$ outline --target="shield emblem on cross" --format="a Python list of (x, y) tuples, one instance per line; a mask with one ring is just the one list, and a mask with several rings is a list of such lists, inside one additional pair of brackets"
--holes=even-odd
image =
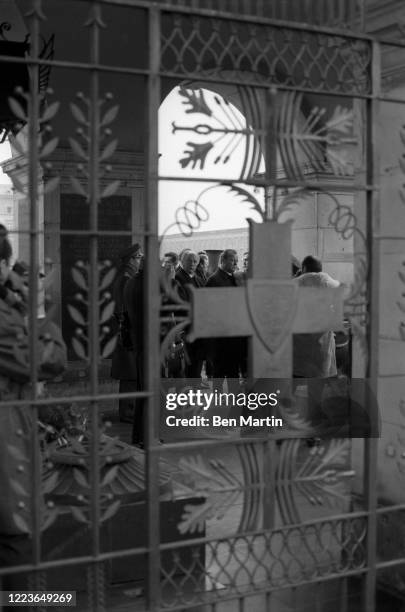
[(270, 353), (274, 353), (279, 350), (291, 333), (292, 326), (296, 315), (298, 299), (298, 285), (292, 281), (286, 280), (248, 279), (246, 287), (246, 297), (248, 310), (252, 325), (255, 330), (257, 336)]

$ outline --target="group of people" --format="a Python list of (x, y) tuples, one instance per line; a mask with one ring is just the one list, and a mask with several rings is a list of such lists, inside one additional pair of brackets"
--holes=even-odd
[[(121, 263), (114, 287), (115, 313), (119, 339), (113, 359), (112, 376), (120, 381), (120, 393), (141, 390), (143, 378), (142, 368), (143, 358), (143, 291), (142, 270), (144, 257), (140, 245), (136, 244), (121, 253)], [(193, 384), (210, 385), (222, 392), (223, 381), (227, 378), (228, 390), (237, 392), (236, 386), (247, 374), (247, 339), (243, 337), (199, 339), (189, 343), (185, 335), (177, 338), (173, 344), (172, 359), (168, 358), (168, 367), (162, 370), (162, 376), (192, 379)], [(210, 274), (210, 261), (206, 251), (197, 252), (191, 249), (185, 249), (180, 253), (166, 252), (161, 262), (162, 272), (165, 282), (161, 283), (163, 303), (167, 304), (174, 303), (172, 295), (179, 297), (178, 304), (191, 301), (191, 288), (236, 287), (245, 285), (249, 266), (249, 252), (244, 252), (242, 270), (238, 266), (238, 252), (234, 249), (226, 249), (221, 252), (216, 269)], [(334, 334), (332, 330), (319, 334), (298, 334), (294, 336), (293, 376), (297, 378), (329, 378), (337, 375)], [(314, 256), (306, 256), (301, 264), (296, 258), (292, 258), (292, 276), (299, 285), (318, 287), (337, 287), (340, 283), (322, 271), (322, 262)], [(143, 400), (124, 399), (120, 400), (120, 419), (133, 421), (133, 443), (142, 445)], [(177, 322), (175, 308), (172, 313), (173, 327)], [(167, 326), (162, 328), (162, 335), (168, 331)]]
[[(112, 362), (112, 377), (120, 381), (120, 393), (141, 391), (143, 379), (142, 365), (143, 361), (143, 265), (144, 257), (140, 244), (134, 244), (121, 253), (118, 273), (114, 284), (113, 295), (115, 306), (114, 316), (118, 335), (118, 340)], [(238, 256), (236, 250), (230, 249), (221, 252), (217, 271), (209, 275), (210, 264), (208, 254), (204, 251), (198, 253), (190, 249), (185, 249), (178, 255), (173, 252), (166, 253), (161, 263), (162, 273), (162, 303), (174, 303), (173, 295), (177, 296), (179, 303), (189, 302), (191, 297), (190, 288), (229, 286), (237, 286), (243, 282), (242, 274), (238, 276)], [(174, 377), (200, 380), (204, 364), (206, 374), (210, 377), (223, 380), (225, 376), (231, 379), (239, 379), (241, 365), (246, 370), (243, 360), (245, 338), (217, 339), (211, 341), (199, 340), (189, 344), (182, 335), (175, 339), (174, 348), (179, 347), (179, 352), (173, 351), (174, 359), (168, 358), (168, 368), (161, 374)], [(133, 443), (142, 445), (143, 399), (122, 398), (119, 404), (120, 419), (133, 421)], [(174, 310), (172, 316), (173, 327), (176, 325), (176, 315)], [(168, 331), (167, 326), (162, 328), (162, 333)]]
[[(32, 375), (27, 314), (28, 291), (27, 280), (28, 266), (18, 266), (11, 270), (12, 250), (6, 228), (0, 224), (0, 400), (5, 399), (8, 403), (0, 412), (0, 568), (18, 561), (30, 562), (31, 546), (28, 534), (24, 526), (30, 523), (29, 507), (21, 497), (21, 491), (26, 491), (28, 500), (33, 484), (29, 471), (21, 470), (20, 457), (34, 458), (31, 435), (34, 425), (30, 406), (14, 406), (8, 402), (14, 398), (21, 400), (31, 394), (30, 381)], [(143, 268), (144, 256), (140, 244), (134, 244), (121, 253), (119, 270), (114, 285), (113, 293), (118, 340), (112, 363), (112, 376), (120, 381), (120, 392), (129, 394), (143, 389), (144, 335), (144, 311)], [(178, 306), (191, 301), (190, 287), (236, 287), (245, 284), (249, 265), (249, 253), (244, 253), (242, 271), (238, 267), (238, 255), (235, 249), (226, 249), (220, 255), (217, 267), (210, 275), (210, 262), (207, 253), (187, 249), (178, 254), (168, 251), (161, 262), (162, 278), (168, 279), (172, 291), (178, 298), (177, 302), (169, 295), (162, 295), (164, 303)], [(203, 385), (202, 370), (212, 381), (213, 388), (220, 388), (226, 377), (229, 384), (239, 384), (240, 378), (246, 375), (246, 363), (247, 349), (246, 338), (216, 338), (189, 343), (185, 337), (176, 341), (184, 352), (176, 376), (195, 379)], [(294, 377), (299, 378), (325, 378), (336, 376), (334, 333), (330, 330), (321, 334), (302, 334), (294, 336)], [(66, 365), (66, 349), (59, 329), (44, 316), (43, 300), (40, 295), (38, 300), (37, 375), (38, 381), (44, 381), (61, 373)], [(322, 263), (316, 258), (308, 255), (300, 266), (296, 259), (292, 264), (292, 274), (301, 286), (335, 287), (340, 284), (322, 270)], [(123, 419), (129, 418), (133, 424), (132, 443), (143, 445), (143, 398), (120, 399), (120, 414)], [(19, 588), (22, 576), (3, 580), (3, 588)], [(173, 307), (173, 321), (175, 325), (176, 311)], [(168, 285), (162, 282), (162, 294)]]

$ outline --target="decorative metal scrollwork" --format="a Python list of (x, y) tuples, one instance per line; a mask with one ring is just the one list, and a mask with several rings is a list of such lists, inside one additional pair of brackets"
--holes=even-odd
[[(166, 607), (185, 606), (198, 603), (205, 604), (232, 597), (243, 596), (255, 589), (274, 589), (298, 586), (306, 582), (311, 582), (321, 575), (323, 577), (340, 575), (344, 576), (346, 572), (364, 567), (367, 527), (366, 516), (354, 516), (335, 520), (325, 520), (250, 534), (209, 541), (205, 545), (205, 563), (197, 546), (190, 547), (190, 561), (186, 566), (177, 549), (173, 549), (171, 563), (161, 567), (163, 592), (162, 604)], [(178, 572), (184, 577), (182, 589), (176, 584), (175, 577)], [(208, 592), (206, 585), (207, 581), (210, 586)]]
[[(185, 505), (181, 523), (177, 526), (182, 534), (200, 529), (202, 522), (209, 520), (220, 520), (230, 511), (239, 497), (242, 501), (242, 508), (238, 526), (235, 533), (254, 530), (260, 528), (261, 506), (263, 502), (264, 484), (260, 458), (261, 454), (258, 443), (247, 443), (237, 447), (242, 469), (242, 475), (232, 474), (221, 460), (190, 455), (181, 459), (176, 469), (174, 498), (181, 498), (191, 494), (205, 499), (202, 503)], [(296, 524), (305, 519), (300, 498), (315, 506), (323, 506), (329, 503), (345, 505), (348, 499), (346, 482), (354, 476), (354, 471), (350, 469), (350, 443), (347, 439), (326, 440), (309, 449), (304, 439), (287, 439), (280, 442), (274, 486), (275, 498), (283, 525)], [(306, 432), (310, 431), (306, 425)]]
[(184, 237), (191, 237), (196, 229), (199, 229), (203, 223), (209, 219), (209, 213), (207, 208), (203, 203), (204, 196), (213, 190), (223, 187), (233, 194), (249, 204), (251, 209), (258, 213), (263, 220), (264, 218), (264, 212), (262, 207), (254, 195), (239, 184), (232, 181), (221, 181), (202, 190), (196, 199), (186, 201), (184, 205), (176, 209), (175, 216), (175, 221), (166, 227), (161, 236), (161, 243), (170, 230), (176, 228)]
[(242, 106), (242, 114), (236, 111), (235, 107), (226, 98), (215, 94), (212, 101), (207, 101), (206, 90), (182, 86), (179, 89), (179, 94), (183, 99), (183, 105), (190, 107), (185, 110), (185, 114), (201, 114), (205, 116), (205, 122), (190, 126), (182, 125), (172, 122), (172, 134), (183, 131), (208, 138), (202, 142), (188, 141), (184, 156), (179, 162), (183, 169), (190, 165), (193, 170), (198, 165), (203, 170), (210, 154), (215, 156), (213, 162), (214, 166), (220, 164), (227, 165), (231, 160), (233, 155), (240, 147), (244, 146), (244, 157), (240, 172), (240, 180), (254, 176), (258, 171), (261, 158), (259, 140), (262, 133), (258, 100), (258, 92), (253, 88), (237, 88), (238, 97)]
[(282, 443), (280, 451), (279, 465), (277, 470), (276, 485), (277, 499), (283, 524), (299, 523), (303, 518), (297, 500), (297, 496), (303, 496), (311, 505), (323, 505), (329, 501), (335, 505), (339, 500), (347, 503), (347, 488), (344, 482), (354, 476), (354, 471), (348, 468), (350, 456), (350, 441), (336, 439), (319, 445), (307, 450), (307, 458), (298, 459), (299, 452), (302, 447), (302, 440), (287, 440)]
[(371, 48), (368, 41), (354, 40), (327, 33), (295, 30), (266, 24), (255, 24), (198, 16), (193, 16), (171, 13), (164, 15), (162, 22), (162, 40), (161, 69), (164, 73), (199, 79), (203, 78), (217, 80), (222, 78), (225, 71), (232, 71), (247, 85), (259, 85), (268, 84), (310, 88), (312, 91), (359, 94), (370, 93)]
[(352, 175), (352, 165), (342, 151), (342, 147), (356, 144), (357, 140), (353, 135), (353, 109), (336, 106), (330, 118), (326, 118), (326, 109), (314, 106), (305, 118), (302, 109), (303, 93), (285, 93), (277, 115), (277, 138), (283, 169), (287, 178), (300, 181), (305, 180), (304, 169), (322, 173), (328, 171), (338, 175)]

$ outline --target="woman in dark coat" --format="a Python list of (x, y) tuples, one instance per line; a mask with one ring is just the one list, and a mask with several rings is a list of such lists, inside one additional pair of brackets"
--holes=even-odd
[[(111, 377), (120, 381), (119, 388), (120, 393), (130, 392), (136, 390), (136, 362), (132, 347), (129, 316), (124, 304), (124, 292), (127, 282), (136, 275), (139, 270), (143, 255), (139, 244), (135, 244), (121, 252), (120, 258), (120, 264), (113, 288), (115, 330), (118, 335), (116, 347), (112, 357)], [(119, 400), (119, 416), (121, 421), (132, 422), (134, 410), (134, 403), (132, 399), (123, 398)]]

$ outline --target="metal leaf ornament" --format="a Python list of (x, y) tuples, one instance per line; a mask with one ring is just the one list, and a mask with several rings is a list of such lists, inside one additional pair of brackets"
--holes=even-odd
[[(71, 341), (72, 347), (76, 355), (81, 359), (85, 361), (89, 360), (88, 343), (89, 290), (88, 279), (89, 270), (88, 265), (79, 260), (72, 269), (72, 278), (80, 290), (73, 298), (74, 304), (68, 304), (67, 309), (71, 318), (77, 325), (74, 336)], [(105, 359), (111, 355), (115, 348), (117, 339), (116, 335), (111, 335), (111, 330), (109, 323), (112, 317), (114, 309), (114, 302), (110, 291), (108, 290), (112, 284), (116, 274), (116, 270), (112, 267), (111, 262), (105, 261), (100, 266), (100, 278), (99, 293), (97, 297), (99, 308), (99, 323), (100, 329), (99, 336), (100, 350), (101, 358)]]
[(247, 190), (234, 183), (228, 185), (229, 189), (228, 190), (233, 193), (242, 198), (241, 200), (251, 204), (250, 208), (257, 212), (264, 221), (265, 217), (265, 214), (263, 209), (256, 198)]
[[(195, 123), (194, 125), (172, 122), (172, 133), (185, 132), (193, 135), (193, 139), (186, 142), (188, 149), (184, 150), (184, 157), (178, 160), (183, 169), (189, 166), (194, 170), (199, 163), (199, 169), (204, 170), (210, 152), (215, 149), (214, 164), (228, 164), (237, 150), (243, 149), (243, 158), (240, 171), (240, 180), (253, 176), (258, 172), (261, 156), (259, 143), (262, 130), (254, 127), (260, 125), (260, 120), (258, 116), (257, 93), (254, 88), (248, 89), (245, 97), (239, 92), (246, 106), (244, 114), (240, 113), (229, 100), (216, 94), (210, 102), (211, 108), (207, 101), (209, 94), (201, 89), (196, 90), (179, 87), (178, 92), (183, 99), (182, 104), (189, 107), (185, 110), (186, 114), (199, 114), (204, 115), (204, 123)], [(203, 137), (201, 142), (195, 141), (196, 137)], [(256, 111), (252, 112), (253, 107)]]
[[(397, 305), (401, 312), (405, 314), (405, 293), (403, 290), (401, 293), (402, 299), (398, 301), (397, 300)], [(405, 342), (405, 321), (401, 321), (399, 325), (399, 331), (400, 339)], [(405, 289), (405, 272), (401, 270), (399, 272), (398, 270), (398, 275), (402, 284), (403, 284)], [(405, 268), (405, 261), (401, 263)]]
[(211, 117), (212, 112), (205, 99), (203, 89), (194, 90), (190, 90), (180, 85), (179, 90), (179, 95), (186, 99), (182, 102), (185, 105), (190, 105), (190, 108), (186, 109), (186, 114), (197, 113), (201, 113)]
[(195, 457), (188, 457), (181, 459), (178, 465), (179, 471), (175, 477), (197, 496), (205, 498), (204, 502), (200, 504), (187, 504), (184, 508), (182, 519), (178, 526), (180, 533), (192, 533), (202, 529), (206, 520), (221, 519), (228, 510), (233, 507), (238, 497), (244, 488), (244, 484), (227, 468), (224, 462), (212, 459), (207, 462), (199, 455)]
[(351, 164), (344, 150), (346, 146), (358, 144), (353, 134), (353, 110), (338, 105), (334, 110), (330, 118), (326, 119), (326, 109), (314, 106), (305, 118), (303, 115), (302, 106), (303, 93), (285, 93), (285, 102), (280, 105), (277, 118), (277, 132), (281, 159), (288, 178), (296, 180), (304, 180), (305, 168), (308, 167), (317, 172), (324, 172), (329, 170), (338, 175), (348, 175), (352, 173)]
[[(53, 90), (49, 88), (38, 94), (38, 102), (40, 110), (38, 119), (41, 130), (36, 139), (34, 144), (37, 149), (38, 158), (42, 160), (48, 157), (54, 152), (58, 145), (59, 141), (59, 137), (48, 138), (52, 132), (52, 127), (49, 122), (54, 118), (58, 111), (60, 106), (60, 102), (54, 102), (48, 105), (48, 98), (53, 95)], [(19, 131), (14, 135), (10, 135), (10, 142), (13, 147), (21, 157), (20, 165), (30, 165), (30, 143), (24, 132)], [(28, 123), (29, 118), (19, 100), (9, 96), (8, 101), (11, 110), (18, 120), (15, 127), (20, 130), (24, 124)], [(57, 187), (60, 181), (60, 176), (55, 176), (44, 182), (39, 182), (37, 186), (37, 196), (41, 196), (45, 193), (50, 193)], [(29, 197), (30, 193), (28, 182), (23, 182), (16, 176), (11, 176), (14, 189), (22, 196)], [(15, 88), (15, 94), (25, 101), (27, 108), (31, 96), (20, 87)], [(46, 161), (44, 165), (47, 171), (52, 170), (52, 161)]]
[(200, 166), (200, 169), (204, 169), (206, 158), (209, 152), (213, 147), (212, 142), (207, 142), (202, 144), (191, 142), (187, 142), (187, 146), (190, 147), (189, 149), (184, 151), (185, 157), (180, 160), (180, 164), (182, 168), (186, 168), (191, 163), (193, 170), (199, 162)]
[[(350, 440), (331, 440), (326, 444), (307, 449), (307, 456), (304, 460), (299, 453), (303, 441), (296, 439), (283, 441), (280, 448), (279, 462), (276, 473), (276, 496), (281, 518), (285, 524), (298, 523), (302, 521), (300, 496), (304, 496), (311, 505), (339, 504), (348, 500), (347, 483), (356, 473), (350, 469)], [(297, 459), (300, 455), (299, 463)]]
[[(17, 479), (13, 477), (10, 480), (10, 484), (14, 492), (20, 499), (17, 510), (12, 514), (13, 521), (18, 530), (26, 534), (32, 534), (31, 506), (29, 502), (31, 492), (25, 488), (24, 484)], [(54, 523), (60, 511), (55, 506), (53, 502), (45, 502), (41, 496), (40, 513), (40, 528), (42, 532), (47, 529)], [(20, 464), (29, 462), (20, 449), (12, 445), (8, 445), (7, 449), (12, 457), (17, 460)], [(41, 495), (45, 496), (48, 492), (47, 487), (43, 481), (41, 488)], [(51, 479), (54, 486), (58, 481), (58, 475), (54, 474), (47, 484), (49, 485)]]
[[(113, 156), (118, 146), (118, 139), (109, 140), (112, 134), (111, 130), (108, 126), (116, 119), (119, 109), (118, 105), (113, 106), (106, 110), (102, 115), (96, 128), (98, 132), (99, 150), (95, 152), (96, 159), (91, 158), (90, 147), (93, 127), (90, 120), (90, 101), (81, 91), (76, 94), (78, 102), (70, 104), (71, 113), (79, 125), (76, 131), (77, 137), (68, 139), (70, 146), (74, 154), (81, 160), (77, 165), (78, 173), (82, 175), (83, 179), (74, 176), (70, 177), (71, 184), (75, 192), (89, 200), (89, 189), (88, 185), (92, 164), (96, 162), (98, 169), (97, 175), (99, 180), (112, 170), (110, 163), (102, 166), (100, 162), (105, 162)], [(115, 194), (121, 183), (119, 179), (106, 183), (100, 193), (99, 181), (97, 182), (96, 199), (100, 200)], [(105, 103), (111, 101), (113, 97), (111, 93), (107, 93), (99, 102), (99, 108), (102, 109)]]
[(284, 196), (276, 210), (276, 218), (278, 219), (284, 213), (289, 212), (292, 207), (298, 205), (302, 204), (306, 200), (307, 200), (312, 196), (304, 189), (300, 189), (293, 190), (293, 191)]

